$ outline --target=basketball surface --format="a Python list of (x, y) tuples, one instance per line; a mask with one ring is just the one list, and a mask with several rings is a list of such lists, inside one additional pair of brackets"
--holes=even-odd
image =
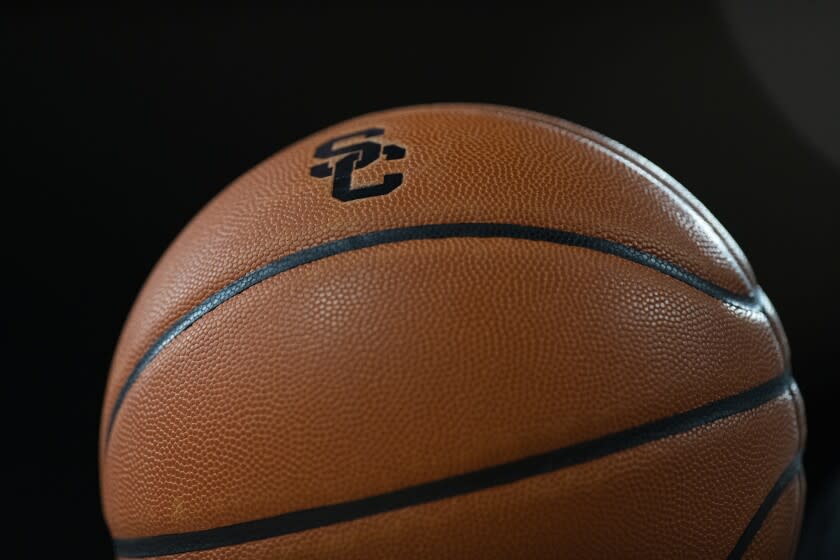
[(193, 219), (160, 260), (135, 302), (116, 349), (104, 402), (100, 451), (103, 506), (118, 557), (197, 559), (331, 558), (790, 558), (795, 550), (805, 491), (800, 459), (806, 433), (802, 402), (790, 372), (788, 344), (778, 319), (737, 244), (705, 208), (661, 169), (615, 142), (563, 120), (511, 108), (475, 105), (429, 105), (369, 114), (326, 129), (279, 152), (234, 182)]

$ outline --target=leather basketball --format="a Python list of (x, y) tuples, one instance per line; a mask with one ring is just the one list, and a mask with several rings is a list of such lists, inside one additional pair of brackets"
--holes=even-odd
[(805, 493), (800, 461), (805, 431), (803, 404), (790, 372), (788, 347), (780, 322), (738, 246), (706, 208), (658, 167), (612, 140), (559, 119), (517, 109), (478, 105), (428, 105), (369, 114), (328, 128), (281, 151), (233, 182), (193, 219), (158, 262), (132, 308), (114, 356), (103, 408), (100, 455), (103, 508), (119, 558), (227, 559), (302, 558), (790, 558), (795, 550)]

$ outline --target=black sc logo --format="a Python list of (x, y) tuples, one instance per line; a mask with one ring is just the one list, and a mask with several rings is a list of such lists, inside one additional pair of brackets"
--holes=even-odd
[[(342, 201), (347, 201), (388, 194), (403, 183), (403, 173), (385, 174), (382, 182), (378, 184), (351, 187), (353, 170), (363, 168), (378, 160), (384, 152), (385, 160), (397, 160), (405, 157), (405, 148), (392, 144), (384, 145), (370, 139), (384, 134), (384, 128), (370, 128), (365, 130), (341, 136), (328, 141), (317, 147), (314, 156), (319, 159), (327, 159), (337, 156), (343, 156), (335, 164), (334, 168), (327, 162), (314, 165), (310, 171), (311, 177), (326, 178), (332, 175), (332, 197)], [(336, 148), (336, 144), (357, 137), (362, 141)]]

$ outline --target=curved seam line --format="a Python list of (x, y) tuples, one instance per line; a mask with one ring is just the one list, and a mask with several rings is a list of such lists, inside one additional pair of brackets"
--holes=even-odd
[(498, 487), (585, 463), (670, 437), (758, 407), (783, 395), (792, 383), (791, 373), (787, 369), (781, 375), (745, 391), (690, 410), (597, 438), (522, 459), (428, 482), (364, 498), (281, 514), (276, 516), (208, 529), (182, 533), (113, 540), (117, 556), (130, 557), (163, 556), (247, 543), (332, 525)]
[(785, 344), (783, 338), (783, 328), (778, 317), (774, 320), (770, 315), (764, 302), (765, 301), (769, 302), (769, 298), (760, 285), (756, 284), (752, 292), (758, 304), (760, 311), (767, 321), (773, 337), (776, 342), (778, 354), (783, 362), (787, 364), (790, 358), (786, 355), (785, 348)]
[(800, 403), (797, 399), (801, 399), (802, 398), (797, 389), (797, 393), (794, 393), (794, 385), (793, 383), (789, 391), (792, 401), (797, 430), (797, 447), (800, 452), (804, 449), (805, 443), (805, 421), (801, 414)]
[[(634, 171), (645, 178), (653, 178), (652, 182), (675, 197), (683, 204), (687, 205), (702, 222), (713, 231), (730, 253), (741, 274), (746, 281), (751, 290), (755, 290), (757, 286), (745, 268), (745, 264), (740, 261), (727, 239), (702, 213), (695, 203), (702, 204), (698, 199), (693, 200), (685, 198), (684, 194), (670, 185), (668, 179), (679, 182), (658, 166), (644, 156), (625, 146), (619, 142), (599, 133), (561, 118), (548, 115), (544, 116), (532, 111), (497, 105), (488, 105), (496, 108), (507, 116), (515, 116), (524, 120), (550, 126), (579, 140), (592, 144), (608, 152)], [(617, 149), (614, 144), (623, 147), (629, 154)], [(732, 242), (735, 243), (730, 234), (726, 232)], [(576, 126), (584, 130), (575, 130)]]
[(795, 482), (797, 486), (796, 490), (797, 501), (795, 522), (792, 530), (788, 553), (788, 558), (794, 558), (798, 542), (799, 534), (801, 530), (802, 514), (802, 508), (804, 501), (802, 497), (804, 493), (803, 490), (803, 481), (802, 470), (800, 470), (795, 477)]
[(183, 316), (154, 343), (141, 358), (120, 389), (109, 417), (106, 433), (106, 450), (109, 444), (117, 414), (128, 392), (142, 371), (165, 346), (205, 314), (247, 289), (269, 278), (302, 265), (340, 254), (381, 245), (414, 240), (457, 238), (509, 238), (549, 242), (555, 244), (589, 249), (619, 257), (665, 274), (725, 303), (752, 311), (760, 311), (760, 303), (754, 293), (744, 296), (726, 289), (660, 257), (615, 241), (557, 229), (506, 223), (469, 222), (419, 225), (368, 232), (328, 242), (289, 254), (247, 274), (218, 291)]
[[(599, 133), (557, 117), (537, 115), (531, 111), (502, 106), (491, 105), (507, 116), (514, 116), (524, 121), (548, 126), (579, 141), (593, 146), (613, 156), (632, 171), (675, 197), (690, 209), (703, 224), (714, 232), (718, 239), (726, 248), (752, 293), (762, 290), (755, 279), (755, 272), (748, 273), (749, 263), (737, 243), (719, 222), (722, 232), (704, 216), (701, 209), (705, 209), (699, 200), (686, 198), (684, 194), (670, 184), (668, 179), (679, 182), (658, 166), (640, 154), (612, 139)], [(784, 355), (782, 338), (777, 328), (772, 327), (773, 334), (779, 345), (780, 353)], [(772, 319), (764, 307), (760, 306), (761, 313), (772, 323)], [(623, 152), (615, 147), (616, 143), (629, 153)], [(740, 251), (743, 262), (736, 251)]]
[(772, 509), (795, 476), (800, 471), (802, 454), (798, 452), (776, 481), (745, 528), (726, 560), (737, 560), (743, 557)]
[[(797, 494), (796, 519), (789, 549), (788, 558), (793, 558), (797, 544), (798, 536), (802, 519), (803, 495), (803, 479), (801, 475), (801, 464), (796, 474)], [(795, 381), (792, 381), (788, 390), (794, 411), (795, 420), (797, 429), (797, 444), (798, 454), (801, 462), (801, 457), (804, 452), (804, 420), (801, 416), (800, 411), (800, 405), (796, 400), (802, 397), (794, 393)], [(773, 329), (775, 334), (776, 329)]]

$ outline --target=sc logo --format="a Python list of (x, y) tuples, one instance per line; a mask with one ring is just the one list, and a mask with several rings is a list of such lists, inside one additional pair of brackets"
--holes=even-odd
[[(341, 136), (328, 141), (317, 147), (314, 156), (319, 159), (327, 159), (343, 155), (335, 164), (334, 168), (327, 162), (314, 165), (310, 170), (311, 177), (326, 178), (332, 176), (332, 196), (343, 202), (388, 194), (403, 183), (403, 173), (385, 174), (382, 182), (378, 184), (351, 187), (353, 170), (365, 167), (378, 160), (383, 153), (386, 160), (396, 160), (404, 158), (406, 149), (395, 144), (384, 145), (370, 139), (384, 134), (384, 128), (371, 128)], [(357, 137), (363, 141), (337, 148), (336, 144)]]

